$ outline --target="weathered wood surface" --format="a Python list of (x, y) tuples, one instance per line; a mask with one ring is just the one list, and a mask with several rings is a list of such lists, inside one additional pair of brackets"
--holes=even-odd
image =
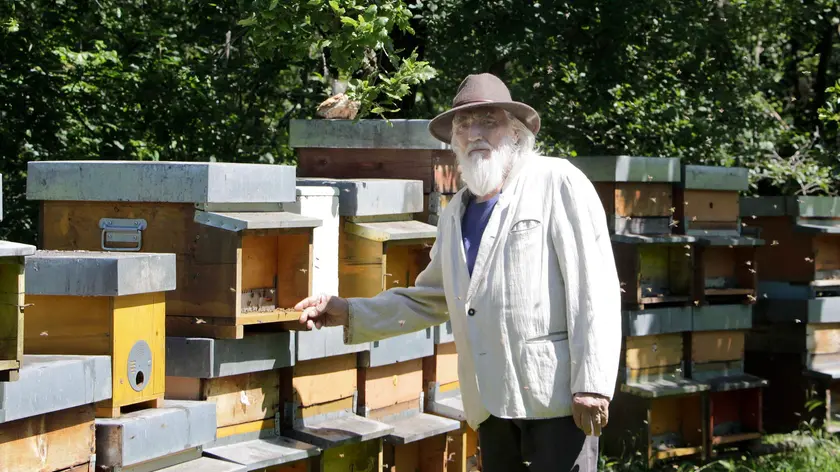
[(7, 423), (0, 427), (0, 471), (6, 472), (29, 471), (57, 471), (88, 463), (95, 452), (95, 438), (94, 429), (95, 409), (93, 405), (82, 406), (22, 419)]

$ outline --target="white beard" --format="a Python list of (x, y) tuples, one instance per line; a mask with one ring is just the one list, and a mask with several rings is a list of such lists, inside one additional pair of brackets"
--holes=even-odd
[(453, 147), (460, 169), (461, 179), (470, 191), (477, 196), (485, 196), (495, 191), (501, 187), (509, 173), (515, 158), (519, 156), (519, 148), (514, 144), (512, 139), (507, 139), (497, 148), (492, 150), (490, 157), (486, 159), (479, 155), (474, 156), (469, 155), (470, 146), (465, 149)]

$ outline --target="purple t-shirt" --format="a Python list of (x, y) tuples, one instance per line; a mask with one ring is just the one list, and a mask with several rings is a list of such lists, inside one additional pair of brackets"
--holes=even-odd
[(467, 203), (467, 206), (462, 218), (462, 234), (468, 269), (471, 277), (484, 230), (488, 222), (493, 209), (498, 199), (498, 193), (490, 199), (484, 202), (477, 202), (473, 196)]

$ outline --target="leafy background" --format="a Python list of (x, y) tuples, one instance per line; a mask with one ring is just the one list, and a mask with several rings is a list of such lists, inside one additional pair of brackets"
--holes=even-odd
[(377, 0), (228, 0), (6, 0), (0, 4), (0, 169), (3, 176), (4, 219), (0, 227), (0, 238), (35, 243), (37, 207), (24, 197), (26, 163), (35, 160), (108, 159), (295, 163), (288, 145), (288, 120), (314, 116), (317, 105), (343, 84), (362, 105), (360, 117), (429, 118), (447, 107), (458, 84), (469, 73), (490, 71), (504, 78), (516, 98), (536, 106), (544, 120), (539, 142), (551, 156), (619, 154), (680, 157), (689, 162), (750, 168), (753, 194), (834, 194), (837, 190), (840, 107), (839, 33), (840, 7), (833, 0), (729, 0), (668, 2), (659, 0), (522, 1), (518, 0)]

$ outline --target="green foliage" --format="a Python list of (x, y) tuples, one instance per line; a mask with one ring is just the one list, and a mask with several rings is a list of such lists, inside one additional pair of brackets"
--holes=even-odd
[[(34, 243), (36, 208), (24, 199), (26, 163), (31, 160), (104, 159), (252, 162), (281, 163), (294, 159), (288, 144), (288, 120), (294, 117), (313, 117), (316, 106), (332, 93), (327, 75), (349, 79), (352, 92), (364, 100), (362, 113), (390, 108), (410, 87), (432, 76), (430, 67), (410, 54), (404, 57), (390, 46), (389, 34), (394, 27), (410, 32), (408, 11), (400, 1), (380, 1), (373, 4), (350, 1), (265, 1), (99, 0), (95, 2), (76, 0), (6, 0), (0, 4), (0, 171), (4, 176), (5, 221), (0, 229), (0, 238)], [(385, 55), (389, 60), (383, 65), (378, 55)], [(329, 62), (328, 74), (323, 72), (325, 60)]]
[(436, 72), (426, 62), (417, 60), (416, 50), (406, 57), (402, 57), (395, 50), (391, 36), (395, 28), (400, 32), (415, 34), (410, 24), (411, 12), (401, 0), (393, 1), (362, 2), (354, 0), (314, 0), (304, 1), (254, 0), (246, 3), (251, 11), (251, 15), (238, 23), (253, 29), (249, 32), (256, 42), (258, 50), (270, 55), (279, 55), (289, 61), (321, 60), (323, 73), (317, 76), (348, 83), (348, 97), (360, 101), (359, 118), (371, 113), (379, 115), (399, 111), (394, 105), (410, 92), (410, 87), (421, 83), (433, 77)]
[(697, 0), (681, 2), (615, 1), (561, 2), (519, 2), (512, 0), (425, 0), (417, 7), (427, 28), (428, 59), (442, 74), (422, 90), (439, 112), (466, 73), (490, 71), (510, 82), (514, 97), (537, 107), (543, 118), (542, 142), (548, 151), (557, 155), (623, 154), (679, 157), (691, 163), (749, 166), (755, 191), (771, 193), (824, 194), (834, 191), (837, 143), (831, 140), (815, 109), (823, 101), (819, 92), (829, 77), (838, 77), (836, 29), (839, 14), (836, 2), (789, 2), (778, 0), (716, 2)]

